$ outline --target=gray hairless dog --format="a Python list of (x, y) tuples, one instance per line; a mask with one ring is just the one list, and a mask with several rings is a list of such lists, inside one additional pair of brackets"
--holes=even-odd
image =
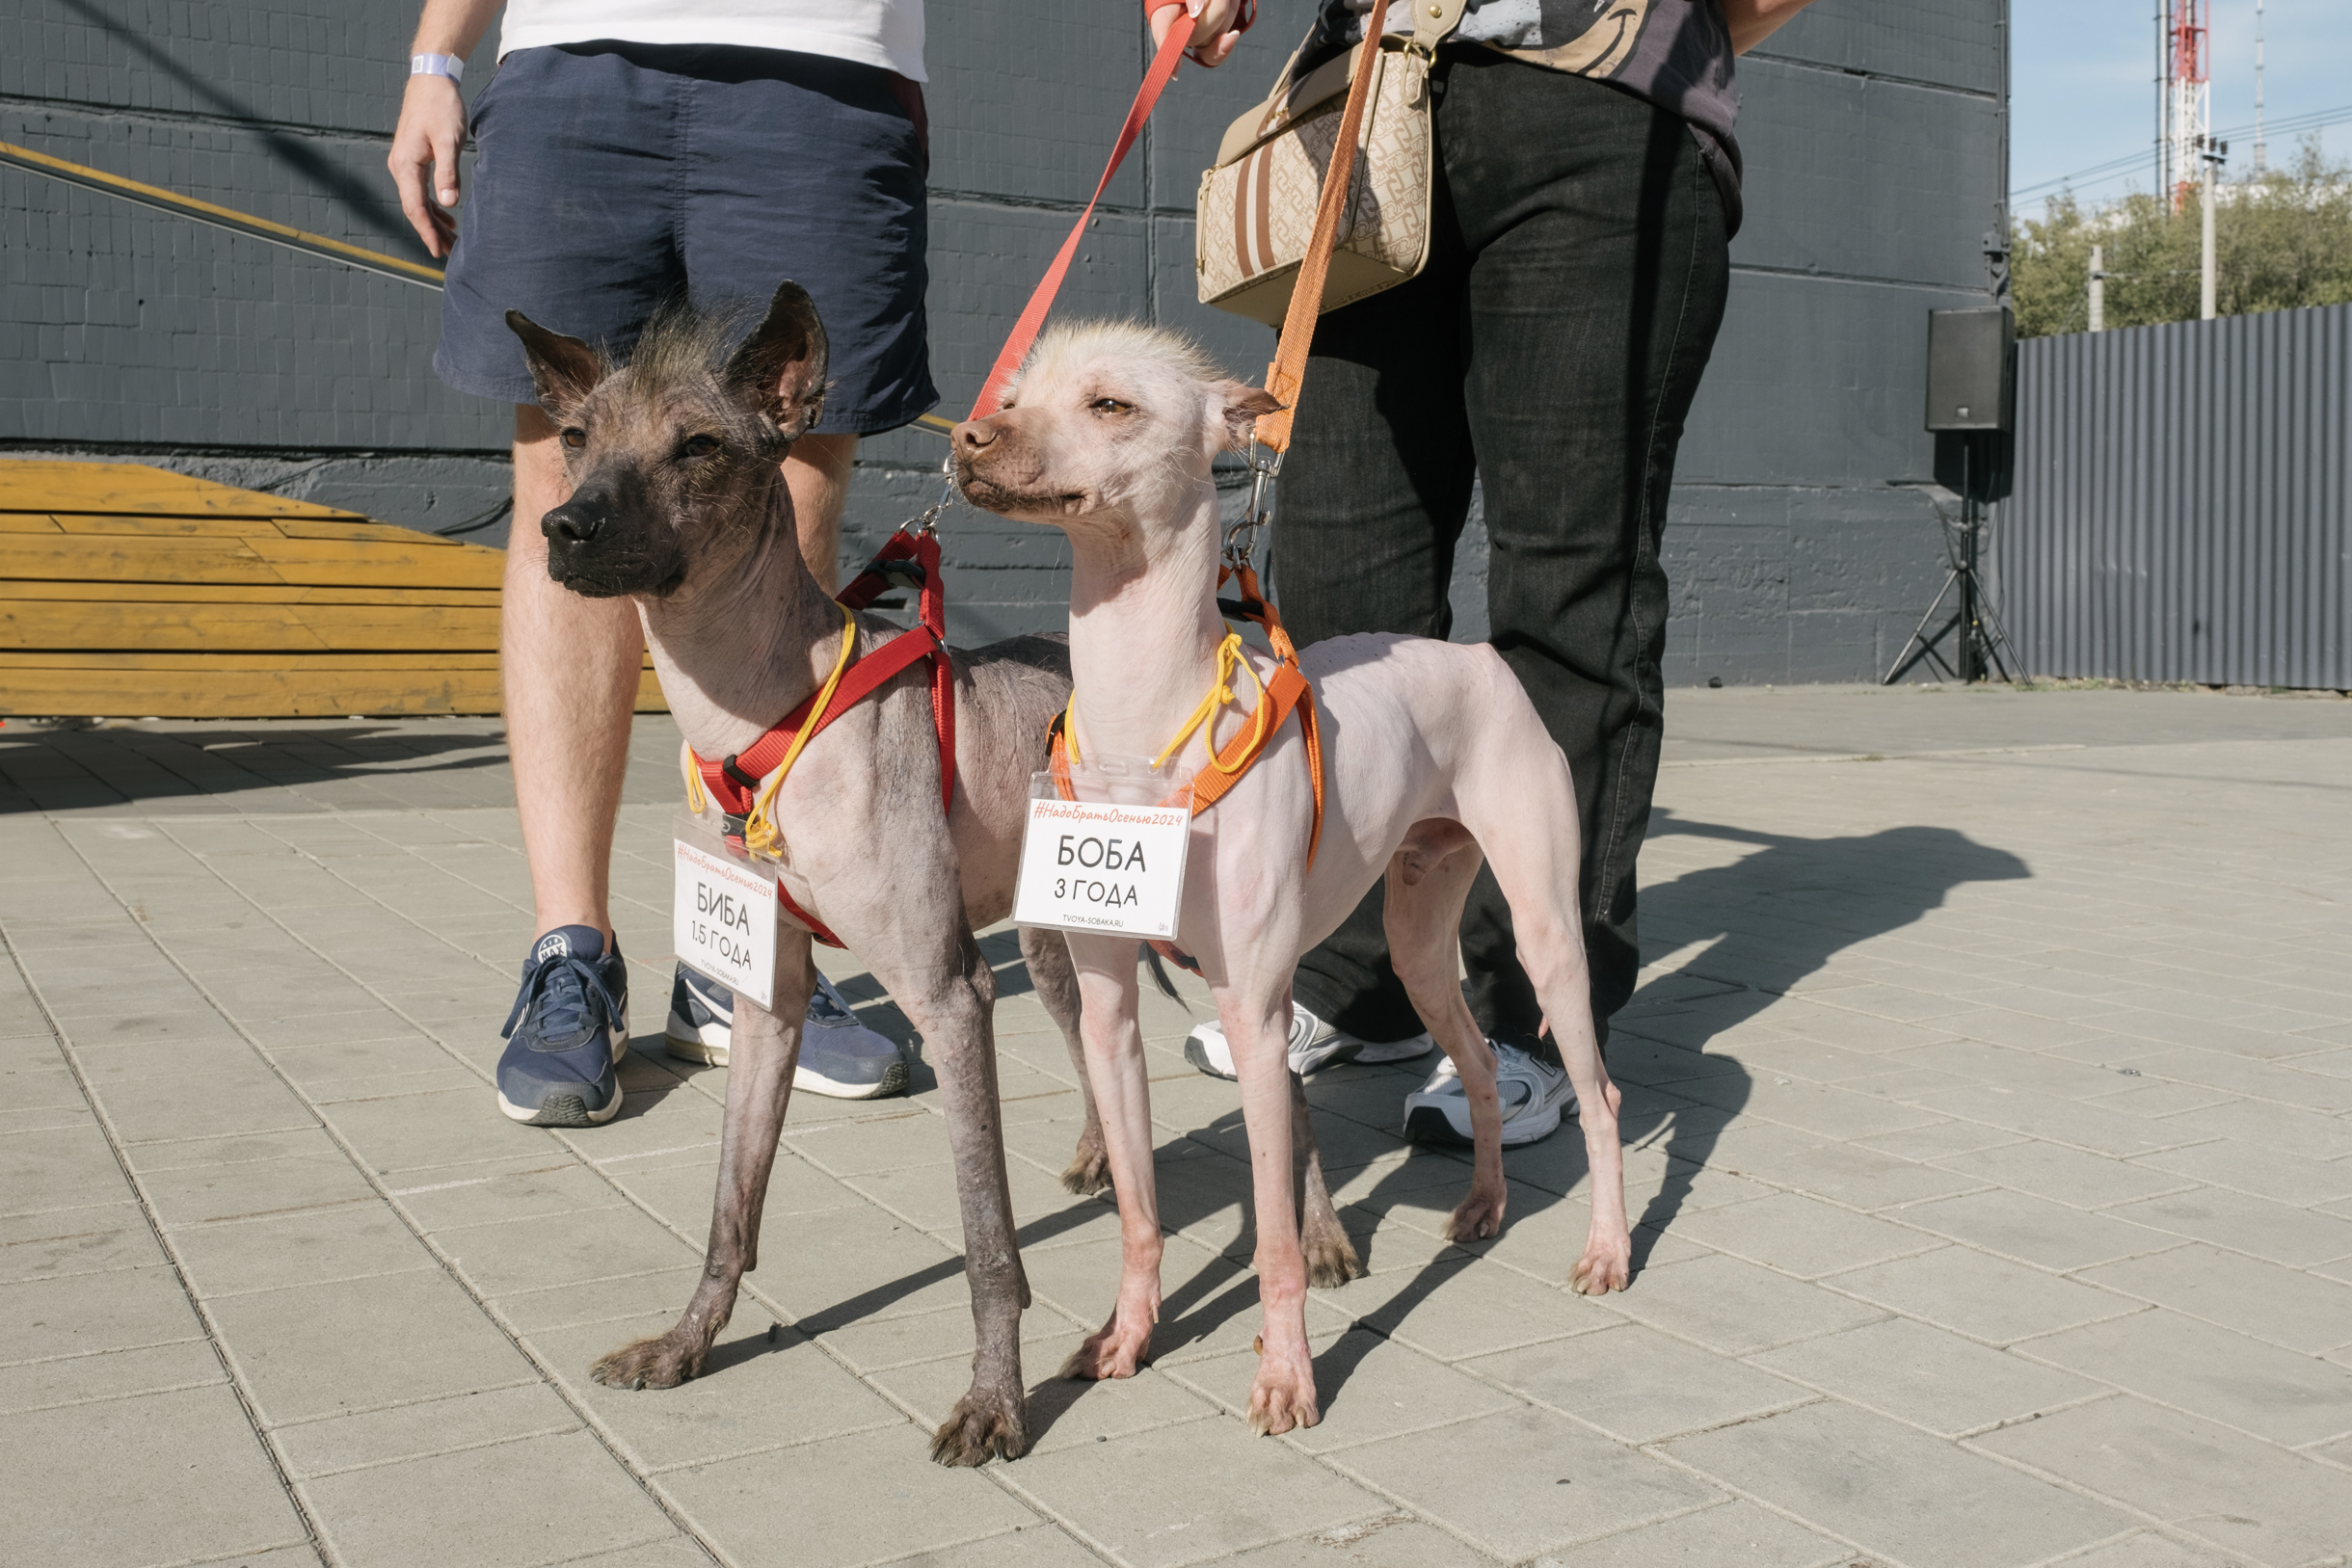
[[(994, 975), (973, 933), (1010, 913), (1029, 775), (1043, 764), (1047, 725), (1070, 693), (1067, 648), (1060, 640), (1023, 636), (954, 656), (956, 792), (944, 814), (926, 669), (920, 661), (809, 742), (773, 801), (785, 888), (865, 961), (922, 1035), (946, 1103), (977, 1342), (973, 1385), (933, 1439), (933, 1458), (964, 1466), (1021, 1453), (1028, 1442), (1018, 1318), (1029, 1299), (1011, 1215), (992, 1032)], [(737, 754), (821, 685), (842, 642), (842, 613), (805, 568), (779, 459), (821, 412), (827, 355), (824, 332), (807, 293), (786, 281), (758, 328), (735, 348), (728, 319), (675, 306), (655, 315), (624, 367), (513, 312), (544, 408), (558, 426), (574, 494), (545, 517), (550, 574), (575, 593), (636, 600), (665, 693), (688, 744), (707, 758)], [(606, 1354), (592, 1369), (601, 1383), (666, 1388), (697, 1374), (757, 1257), (762, 1202), (784, 1121), (814, 972), (810, 933), (780, 918), (773, 1009), (737, 997), (712, 1223), (702, 1282), (677, 1326)], [(1084, 1088), (1077, 989), (1060, 937), (1023, 931), (1021, 944), (1035, 989), (1063, 1032)], [(1109, 1184), (1103, 1136), (1089, 1092), (1084, 1130), (1063, 1184), (1084, 1194)], [(889, 640), (895, 628), (860, 615), (856, 641), (861, 655)]]

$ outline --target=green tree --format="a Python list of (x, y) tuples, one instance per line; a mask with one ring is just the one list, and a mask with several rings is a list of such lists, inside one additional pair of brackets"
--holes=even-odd
[[(2195, 192), (2177, 216), (2164, 199), (2135, 192), (2087, 209), (2068, 191), (2048, 202), (2041, 219), (2023, 219), (2014, 247), (2012, 285), (2020, 337), (2086, 331), (2090, 248), (2103, 246), (2106, 326), (2111, 329), (2195, 319), (2199, 312), (2202, 213)], [(2225, 316), (2352, 302), (2352, 165), (2326, 161), (2313, 138), (2305, 140), (2291, 165), (2224, 185), (2216, 199), (2217, 310)]]

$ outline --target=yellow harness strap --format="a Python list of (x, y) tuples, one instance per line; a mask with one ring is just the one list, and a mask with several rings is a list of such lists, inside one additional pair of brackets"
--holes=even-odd
[(756, 854), (775, 854), (780, 837), (770, 816), (773, 800), (805, 746), (819, 728), (813, 720), (825, 713), (854, 655), (857, 626), (852, 610), (842, 604), (844, 626), (840, 651), (834, 667), (811, 710), (812, 722), (805, 724), (794, 737), (778, 767), (767, 777), (745, 821), (743, 837), (746, 849)]
[[(1216, 670), (1205, 697), (1151, 764), (1156, 772), (1199, 729), (1211, 753), (1211, 763), (1220, 771), (1237, 774), (1244, 770), (1264, 737), (1268, 723), (1264, 684), (1244, 655), (1242, 636), (1229, 628), (1216, 652)], [(1230, 765), (1217, 755), (1213, 732), (1203, 728), (1212, 725), (1216, 709), (1239, 701), (1231, 686), (1236, 667), (1247, 674), (1258, 690), (1258, 701), (1253, 709), (1254, 731), (1239, 757)], [(1074, 688), (1063, 717), (1062, 733), (1069, 763), (1076, 764), (1082, 760), (1075, 737), (1075, 692)]]

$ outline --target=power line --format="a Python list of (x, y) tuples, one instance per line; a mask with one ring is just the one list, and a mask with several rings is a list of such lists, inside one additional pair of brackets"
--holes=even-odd
[[(2148, 155), (2142, 150), (2012, 191), (2012, 200), (2078, 182), (2091, 181), (2129, 171), (2144, 164)], [(2262, 128), (2267, 135), (2294, 134), (2352, 121), (2352, 104), (2293, 117), (2268, 119)], [(2256, 129), (2252, 124), (2240, 124), (2217, 133), (2221, 140), (2249, 135)]]

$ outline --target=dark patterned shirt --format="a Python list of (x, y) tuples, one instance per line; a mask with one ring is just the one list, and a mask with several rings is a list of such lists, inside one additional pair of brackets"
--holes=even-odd
[[(1737, 105), (1731, 40), (1716, 0), (1471, 0), (1450, 40), (1492, 47), (1537, 66), (1610, 82), (1688, 121), (1724, 197), (1728, 226), (1735, 232), (1741, 217), (1740, 154), (1734, 132)], [(1301, 59), (1302, 68), (1320, 63), (1349, 43), (1360, 41), (1371, 0), (1325, 0)], [(1391, 0), (1385, 31), (1409, 34), (1414, 26), (1408, 4)]]

